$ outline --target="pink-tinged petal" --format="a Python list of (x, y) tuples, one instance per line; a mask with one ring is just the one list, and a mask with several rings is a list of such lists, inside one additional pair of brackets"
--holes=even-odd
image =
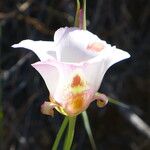
[(88, 87), (90, 86), (86, 84), (85, 75), (83, 71), (81, 66), (77, 66), (72, 64), (63, 64), (65, 63), (61, 64), (63, 68), (60, 73), (60, 79), (58, 84), (57, 89), (53, 97), (57, 103), (59, 103), (63, 109), (64, 112), (70, 116), (73, 116), (78, 114), (85, 110), (89, 105), (94, 94), (92, 88)]
[(105, 41), (100, 40), (97, 36), (86, 30), (82, 30), (77, 28), (62, 28), (56, 31), (54, 41), (59, 41), (59, 42), (58, 46), (61, 54), (61, 59), (59, 59), (63, 62), (80, 62), (85, 61), (94, 57), (99, 54), (101, 50), (103, 50), (106, 46), (106, 45), (108, 46)]
[(53, 62), (53, 59), (50, 64), (46, 62), (38, 62), (31, 65), (40, 73), (40, 74), (44, 80), (51, 95), (53, 96), (57, 88), (60, 75), (59, 71), (57, 67)]
[[(108, 47), (107, 49), (107, 47), (97, 56), (92, 59), (91, 59), (87, 62), (90, 63), (101, 62), (102, 65), (104, 64), (104, 66), (102, 67), (104, 71), (104, 73), (106, 72), (109, 67), (118, 62), (122, 60), (126, 59), (130, 57), (130, 54), (127, 52), (117, 48), (114, 46), (112, 47)], [(102, 61), (104, 62), (102, 64), (101, 60)]]
[[(83, 111), (88, 107), (90, 103), (90, 99), (93, 97), (93, 93), (89, 92), (91, 91), (84, 81), (85, 77), (81, 75), (83, 75), (83, 73), (80, 66), (72, 66), (72, 64), (66, 64), (59, 62), (58, 62), (51, 60), (47, 60), (49, 61), (42, 62), (38, 62), (34, 64), (33, 65), (34, 68), (40, 73), (44, 80), (50, 92), (51, 97), (50, 101), (57, 105), (55, 108), (60, 112), (66, 115), (73, 116), (77, 115)], [(44, 109), (46, 113), (45, 114), (47, 113), (47, 109)]]
[(56, 48), (54, 42), (48, 41), (35, 41), (27, 39), (28, 40), (24, 40), (17, 44), (12, 45), (13, 48), (25, 48), (31, 50), (38, 56), (40, 60), (46, 60), (50, 58), (51, 57), (55, 57), (56, 59)]
[[(71, 44), (73, 45), (78, 49), (84, 52), (85, 54), (90, 55), (92, 55), (88, 52), (90, 48), (90, 45), (94, 44), (92, 43), (97, 43), (98, 46), (98, 43), (102, 45), (104, 45), (106, 42), (103, 41), (98, 38), (99, 37), (94, 34), (86, 30), (82, 30), (76, 29), (78, 30), (75, 30), (71, 32), (68, 34), (68, 38)], [(94, 47), (94, 46), (95, 45), (91, 46)], [(88, 51), (87, 49), (88, 47)]]
[[(60, 112), (65, 115), (73, 116), (77, 115), (86, 109), (92, 101), (96, 98), (98, 106), (101, 107), (107, 103), (108, 99), (103, 95), (95, 95), (99, 88), (101, 84), (104, 75), (108, 68), (112, 65), (122, 60), (130, 57), (130, 55), (126, 52), (113, 47), (100, 39), (95, 35), (90, 32), (85, 30), (81, 30), (77, 28), (61, 28), (56, 31), (54, 37), (54, 42), (25, 40), (17, 44), (13, 45), (13, 47), (23, 47), (31, 50), (35, 52), (42, 61), (36, 63), (32, 65), (40, 74), (43, 78), (47, 86), (50, 93), (50, 102), (46, 102), (41, 106), (43, 114), (53, 114), (52, 108), (56, 108)], [(57, 56), (57, 60), (55, 59)]]
[(127, 52), (114, 48), (116, 47), (110, 47), (112, 48), (105, 49), (97, 56), (87, 61), (83, 62), (83, 64), (81, 64), (82, 69), (85, 75), (85, 76), (87, 83), (92, 90), (93, 88), (93, 90), (95, 94), (98, 90), (100, 86), (105, 73), (111, 65), (118, 62), (122, 60), (130, 57), (130, 56)]
[(59, 58), (60, 61), (65, 62), (80, 62), (88, 59), (91, 58), (87, 55), (77, 47), (76, 46), (76, 45), (72, 43), (72, 39), (70, 39), (70, 35), (69, 34), (79, 29), (75, 27), (71, 28), (65, 27), (66, 28), (61, 28), (56, 31), (54, 37), (54, 41), (56, 44), (60, 54), (57, 55), (61, 56)]
[[(74, 38), (79, 39), (77, 38), (81, 35), (76, 36), (78, 37), (73, 37), (73, 38), (70, 36), (71, 34), (78, 30), (81, 31), (83, 31), (76, 28), (60, 28), (60, 29), (56, 31), (54, 38), (54, 40), (57, 44), (58, 43), (59, 48), (61, 55), (61, 61), (66, 62), (79, 62), (89, 59), (90, 57), (84, 53), (81, 49), (82, 49), (81, 44), (76, 45), (76, 43), (74, 43)], [(81, 40), (80, 42), (82, 42)]]
[[(50, 92), (51, 97), (50, 101), (56, 104), (57, 104), (56, 109), (63, 114), (71, 116), (73, 116), (77, 115), (83, 111), (88, 107), (91, 102), (92, 97), (93, 99), (94, 92), (90, 86), (86, 84), (85, 75), (82, 69), (82, 66), (78, 66), (76, 65), (63, 63), (51, 60), (47, 60), (49, 61), (42, 62), (38, 62), (34, 64), (32, 64), (35, 69), (40, 73), (44, 80)], [(48, 112), (46, 111), (45, 115)]]

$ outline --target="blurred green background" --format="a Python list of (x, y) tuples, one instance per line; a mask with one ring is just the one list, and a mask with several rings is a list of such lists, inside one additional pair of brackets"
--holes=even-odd
[[(53, 40), (53, 34), (58, 28), (66, 26), (73, 26), (76, 4), (76, 0), (1, 0), (0, 3), (0, 150), (50, 150), (54, 141), (57, 132), (62, 122), (63, 116), (56, 112), (54, 117), (42, 115), (40, 111), (40, 107), (43, 102), (48, 99), (48, 91), (40, 75), (32, 68), (30, 64), (39, 60), (36, 55), (24, 49), (14, 49), (10, 46), (24, 39), (41, 40)], [(119, 48), (129, 52), (131, 54), (131, 58), (114, 65), (107, 71), (102, 84), (100, 90), (110, 96), (116, 98), (130, 106), (130, 109), (125, 109), (121, 107), (109, 104), (103, 109), (98, 108), (95, 103), (91, 104), (87, 111), (90, 121), (93, 134), (98, 150), (149, 150), (150, 148), (150, 86), (150, 40), (150, 0), (87, 0), (87, 29), (96, 34), (102, 39), (113, 45), (115, 45)], [(77, 122), (76, 130), (72, 150), (92, 150), (91, 146), (81, 118), (79, 115)], [(59, 150), (62, 147), (60, 142)]]

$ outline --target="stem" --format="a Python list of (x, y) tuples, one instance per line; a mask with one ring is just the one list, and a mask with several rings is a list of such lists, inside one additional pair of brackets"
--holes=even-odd
[(83, 0), (83, 30), (86, 30), (86, 0)]
[(90, 125), (88, 116), (86, 111), (85, 111), (81, 113), (83, 114), (82, 115), (84, 123), (85, 128), (89, 137), (90, 142), (93, 150), (96, 150), (97, 149), (96, 146), (92, 133)]
[(75, 126), (76, 121), (76, 117), (67, 117), (69, 118), (69, 122), (68, 133), (66, 137), (64, 146), (64, 150), (70, 150), (73, 140), (74, 136)]
[(79, 16), (80, 6), (80, 2), (81, 1), (77, 0), (77, 6), (76, 13), (74, 26), (77, 27), (79, 26)]
[(108, 97), (108, 100), (109, 102), (114, 104), (125, 108), (127, 109), (131, 108), (126, 104), (121, 102), (115, 99)]
[(63, 133), (67, 126), (68, 122), (68, 117), (65, 117), (61, 126), (56, 137), (55, 141), (53, 145), (52, 150), (57, 150), (58, 146), (59, 143)]

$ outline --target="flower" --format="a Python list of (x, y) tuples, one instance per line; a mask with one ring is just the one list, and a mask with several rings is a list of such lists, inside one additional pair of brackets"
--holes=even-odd
[(103, 95), (97, 93), (105, 73), (110, 66), (122, 60), (130, 57), (130, 55), (126, 52), (108, 44), (89, 31), (73, 27), (71, 28), (65, 27), (57, 30), (54, 35), (54, 41), (40, 41), (24, 40), (17, 44), (14, 44), (12, 47), (16, 48), (21, 47), (32, 50), (39, 57), (40, 61), (33, 64), (32, 65), (40, 74), (43, 78), (47, 86), (50, 93), (50, 101), (45, 102), (42, 106), (42, 112), (45, 114), (53, 115), (53, 108), (55, 108), (60, 112), (65, 115), (71, 116), (75, 116), (79, 114), (88, 108), (89, 104), (96, 99), (98, 100), (98, 106), (102, 106), (107, 103), (107, 98)]

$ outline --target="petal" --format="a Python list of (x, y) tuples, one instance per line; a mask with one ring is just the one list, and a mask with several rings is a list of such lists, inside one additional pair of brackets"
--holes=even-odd
[(73, 45), (78, 49), (82, 51), (85, 51), (83, 52), (90, 55), (92, 55), (88, 53), (87, 48), (90, 44), (95, 43), (104, 43), (103, 41), (98, 38), (99, 37), (94, 34), (86, 30), (81, 30), (77, 29), (69, 33), (68, 38), (71, 44)]
[(63, 36), (64, 35), (66, 30), (67, 30), (67, 27), (63, 28), (60, 28), (55, 32), (54, 37), (54, 41), (57, 43), (61, 41)]
[(49, 60), (52, 63), (47, 63), (47, 61), (43, 62), (38, 62), (31, 65), (40, 73), (40, 74), (44, 80), (51, 95), (53, 96), (57, 87), (59, 79), (59, 71), (57, 67), (58, 66), (55, 66), (54, 62)]
[(17, 44), (12, 45), (13, 48), (21, 48), (19, 47), (25, 48), (31, 50), (38, 56), (40, 60), (46, 60), (50, 58), (51, 56), (56, 57), (56, 51), (55, 53), (56, 48), (54, 44), (54, 42), (48, 41), (34, 41), (27, 39), (28, 40), (24, 40)]
[(83, 71), (82, 66), (78, 66), (74, 64), (63, 64), (63, 68), (61, 71), (60, 81), (58, 85), (57, 90), (54, 96), (55, 100), (63, 107), (65, 111), (68, 115), (73, 116), (78, 114), (85, 110), (89, 105), (94, 94), (92, 90), (86, 83), (85, 76), (86, 76)]
[[(86, 48), (87, 44), (84, 43), (88, 42), (85, 40), (89, 38), (87, 36), (85, 33), (87, 33), (87, 31), (84, 31), (77, 28), (62, 28), (57, 31), (56, 32), (54, 37), (54, 41), (59, 41), (59, 47), (61, 54), (61, 61), (66, 62), (80, 62), (88, 59), (90, 58), (92, 58), (81, 49)], [(82, 35), (81, 37), (80, 39), (80, 35)], [(85, 38), (86, 36), (86, 39)]]
[(101, 53), (101, 54), (88, 61), (89, 63), (100, 62), (101, 62), (101, 59), (104, 63), (103, 62), (105, 70), (104, 72), (106, 72), (109, 67), (118, 62), (122, 60), (126, 59), (130, 57), (130, 54), (127, 52), (117, 48), (114, 46), (112, 47), (106, 47)]
[[(92, 96), (97, 92), (101, 84), (104, 74), (103, 73), (103, 69), (105, 69), (100, 67), (103, 67), (103, 61), (99, 61), (101, 62), (91, 63), (85, 62), (82, 66), (82, 70), (84, 73), (85, 78), (86, 82), (90, 89), (90, 90), (94, 91), (92, 92), (93, 94)], [(89, 99), (89, 103), (93, 101), (93, 99)]]
[(85, 55), (85, 53), (76, 47), (77, 46), (73, 43), (72, 42), (69, 36), (70, 33), (76, 30), (77, 30), (79, 29), (75, 27), (71, 28), (65, 27), (66, 28), (61, 28), (56, 31), (54, 35), (54, 41), (56, 44), (59, 50), (59, 52), (57, 54), (59, 60), (63, 62), (78, 62), (89, 59), (89, 56)]
[(130, 54), (127, 52), (122, 50), (115, 47), (113, 47), (112, 54), (109, 55), (108, 60), (107, 68), (108, 68), (114, 64), (125, 59), (130, 58)]
[[(50, 92), (51, 97), (54, 101), (54, 102), (58, 104), (61, 109), (61, 111), (56, 107), (59, 112), (65, 112), (65, 114), (72, 116), (76, 115), (80, 113), (86, 109), (91, 101), (88, 99), (92, 99), (94, 93), (89, 88), (91, 87), (86, 86), (86, 83), (85, 78), (81, 69), (81, 66), (77, 66), (73, 64), (67, 64), (50, 60), (43, 62), (38, 62), (32, 65), (40, 73), (44, 80)], [(78, 75), (82, 77), (78, 79)], [(80, 80), (80, 79), (81, 79), (81, 83)]]
[(111, 65), (112, 65), (122, 60), (130, 57), (130, 56), (127, 52), (114, 48), (108, 48), (101, 52), (101, 54), (96, 57), (85, 62), (83, 66), (84, 73), (86, 74), (86, 78), (87, 82), (90, 86), (90, 87), (94, 89), (95, 93), (98, 90), (101, 84), (103, 77), (105, 73)]
[(70, 27), (63, 27), (61, 28), (60, 28), (55, 32), (54, 37), (54, 41), (55, 43), (59, 43), (62, 41), (60, 40), (64, 40), (63, 39), (68, 33), (78, 29), (79, 28), (74, 27), (68, 28)]

